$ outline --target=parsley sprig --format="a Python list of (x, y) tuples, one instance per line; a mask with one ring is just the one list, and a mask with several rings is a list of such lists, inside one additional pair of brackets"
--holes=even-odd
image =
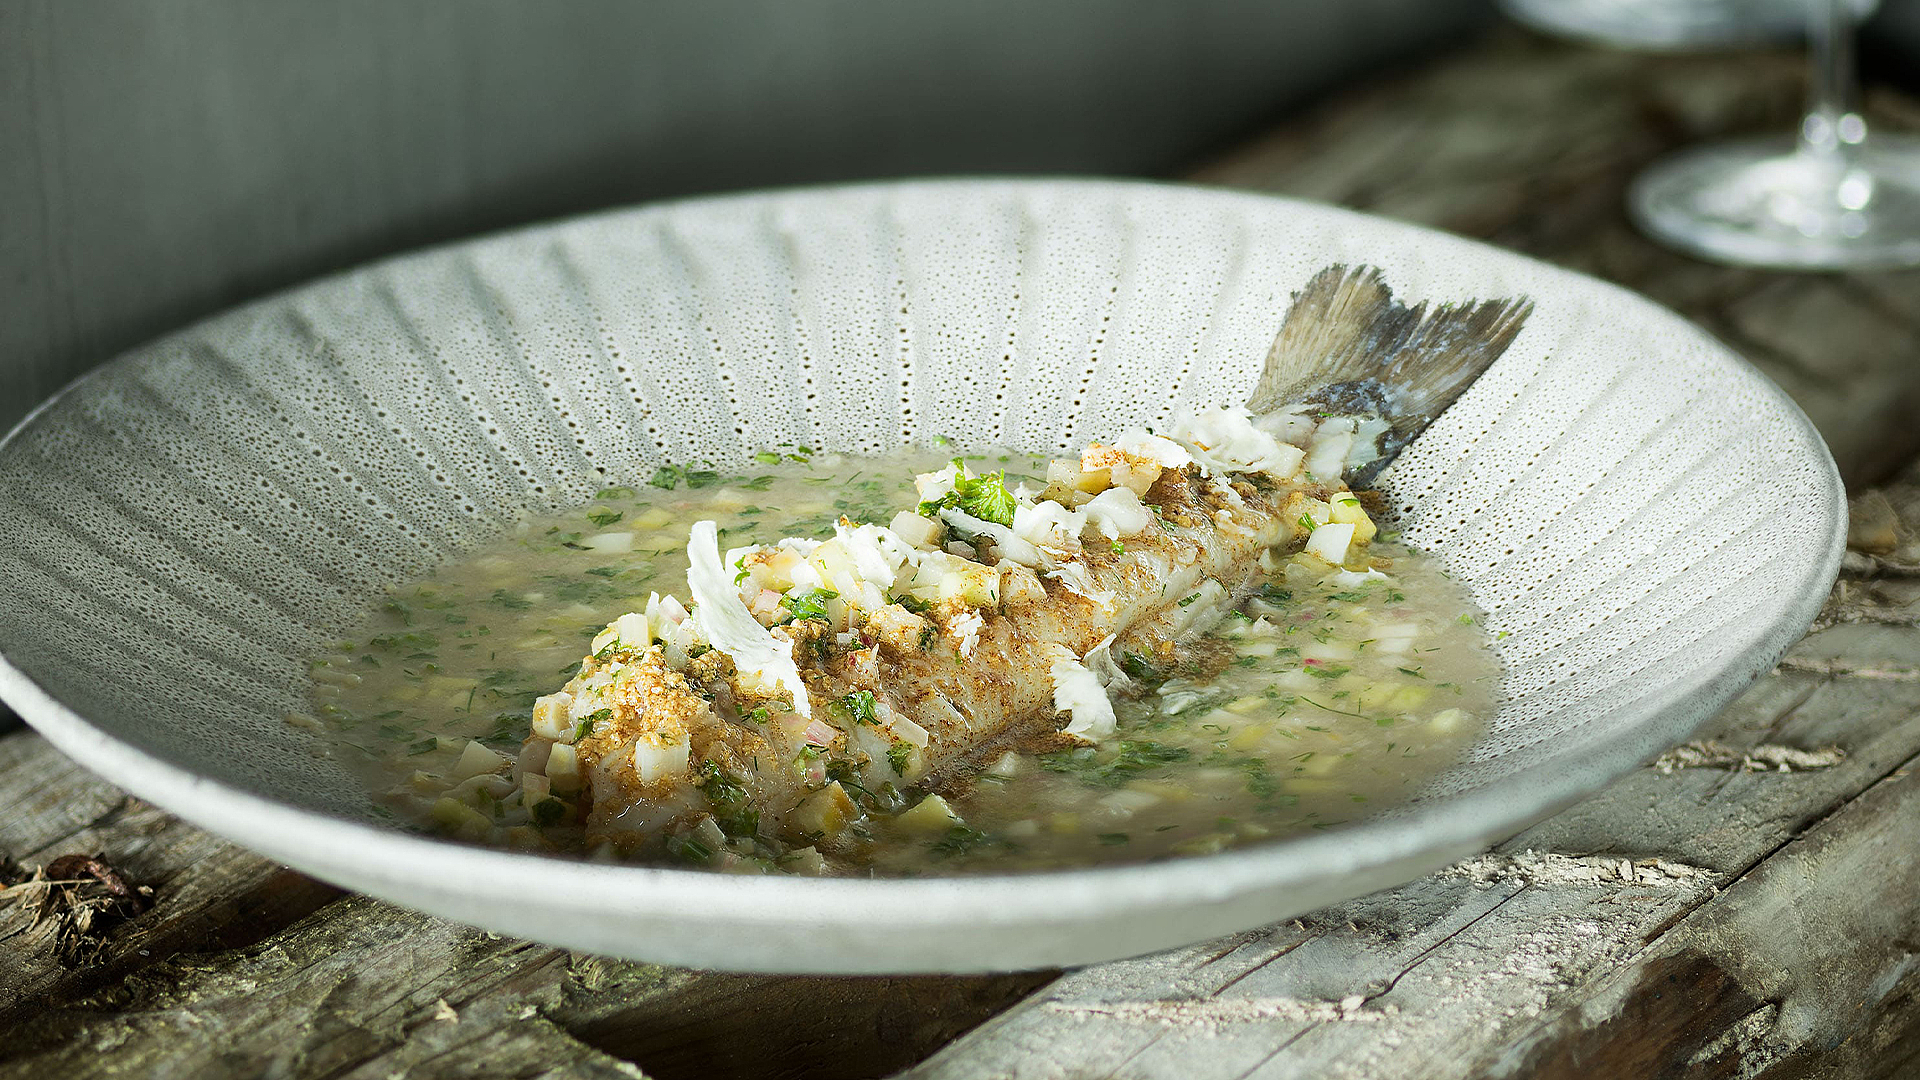
[(943, 508), (954, 508), (980, 520), (1007, 527), (1013, 524), (1016, 501), (1005, 485), (1004, 470), (977, 476), (970, 475), (959, 457), (951, 461), (955, 471), (954, 488), (936, 500), (919, 503), (918, 512), (924, 516), (937, 517)]

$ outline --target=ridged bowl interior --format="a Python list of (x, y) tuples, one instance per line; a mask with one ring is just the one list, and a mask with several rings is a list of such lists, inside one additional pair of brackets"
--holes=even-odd
[[(1199, 189), (1085, 181), (951, 181), (772, 193), (662, 205), (568, 221), (388, 261), (257, 303), (137, 350), (84, 379), (23, 423), (0, 451), (0, 692), (62, 747), (136, 792), (323, 875), (485, 924), (611, 951), (720, 966), (828, 970), (966, 969), (1091, 960), (1198, 937), (1382, 884), (1518, 828), (1680, 738), (1778, 657), (1815, 613), (1839, 558), (1840, 485), (1821, 440), (1779, 390), (1692, 325), (1623, 290), (1453, 237), (1310, 204)], [(460, 904), (407, 877), (424, 860), (479, 879), (525, 878), (526, 904), (566, 907), (592, 872), (613, 898), (643, 892), (696, 930), (775, 894), (825, 920), (847, 887), (884, 909), (928, 882), (755, 882), (690, 872), (579, 865), (407, 836), (370, 818), (366, 796), (313, 735), (281, 719), (305, 706), (305, 659), (362, 615), (372, 597), (535, 513), (579, 503), (603, 486), (646, 478), (660, 462), (740, 462), (781, 441), (868, 452), (935, 436), (1044, 452), (1167, 418), (1176, 407), (1243, 400), (1291, 294), (1325, 265), (1371, 263), (1405, 302), (1529, 296), (1537, 307), (1511, 349), (1380, 480), (1410, 541), (1436, 552), (1488, 612), (1507, 675), (1489, 735), (1412, 810), (1329, 836), (1167, 864), (1023, 878), (1076, 931), (1049, 945), (1003, 913), (974, 924), (978, 941), (846, 961), (799, 941), (763, 912), (746, 931), (634, 940), (645, 928), (539, 933), (533, 915)], [(987, 911), (1004, 879), (983, 879), (899, 920), (924, 928)], [(1099, 909), (1124, 892), (1172, 917), (1183, 895), (1210, 911), (1156, 932)], [(1077, 882), (1135, 881), (1135, 893)]]

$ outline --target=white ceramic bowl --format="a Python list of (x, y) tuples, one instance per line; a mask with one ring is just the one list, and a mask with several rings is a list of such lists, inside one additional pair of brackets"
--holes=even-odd
[[(65, 753), (143, 798), (320, 878), (494, 930), (603, 953), (719, 968), (814, 972), (965, 971), (1082, 963), (1158, 949), (1290, 916), (1445, 865), (1592, 791), (1688, 733), (1776, 660), (1819, 609), (1843, 547), (1842, 489), (1823, 443), (1781, 391), (1694, 326), (1631, 293), (1487, 246), (1319, 205), (1195, 188), (1088, 181), (947, 181), (780, 192), (652, 206), (544, 226), (396, 259), (256, 303), (148, 346), (97, 370), (39, 409), (0, 448), (0, 694)], [(1205, 857), (1096, 870), (957, 879), (820, 880), (603, 865), (463, 846), (382, 826), (349, 776), (282, 716), (304, 706), (304, 657), (355, 619), (371, 596), (532, 512), (577, 503), (611, 480), (647, 476), (660, 460), (735, 460), (782, 440), (860, 452), (936, 434), (1042, 451), (1165, 418), (1176, 405), (1241, 401), (1293, 291), (1330, 263), (1372, 263), (1405, 301), (1531, 296), (1537, 308), (1510, 350), (1381, 480), (1410, 539), (1439, 553), (1504, 632), (1505, 703), (1467, 762), (1444, 774), (1417, 806), (1335, 830)]]

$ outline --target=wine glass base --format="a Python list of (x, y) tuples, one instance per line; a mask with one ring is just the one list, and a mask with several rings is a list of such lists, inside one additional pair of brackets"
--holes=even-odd
[(1509, 17), (1540, 31), (1619, 48), (1680, 50), (1707, 47), (1736, 47), (1794, 38), (1805, 26), (1805, 5), (1795, 0), (1500, 0), (1500, 6)]
[(1886, 268), (1920, 266), (1920, 138), (1874, 135), (1845, 161), (1801, 154), (1782, 140), (1755, 140), (1712, 144), (1687, 150), (1655, 163), (1635, 180), (1628, 191), (1628, 209), (1636, 224), (1657, 240), (1691, 254), (1729, 264), (1794, 269)]

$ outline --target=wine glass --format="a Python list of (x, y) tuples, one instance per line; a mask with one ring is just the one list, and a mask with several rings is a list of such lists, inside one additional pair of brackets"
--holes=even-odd
[(1499, 6), (1509, 17), (1542, 32), (1619, 48), (1687, 51), (1709, 48), (1733, 47), (1798, 36), (1805, 23), (1802, 0), (1499, 0)]
[(1920, 265), (1920, 138), (1869, 133), (1855, 105), (1854, 9), (1846, 0), (1812, 0), (1808, 8), (1812, 70), (1808, 107), (1795, 143), (1784, 139), (1751, 139), (1710, 144), (1685, 150), (1655, 163), (1632, 182), (1627, 206), (1637, 224), (1656, 239), (1687, 252), (1724, 263), (1794, 269), (1884, 268)]

